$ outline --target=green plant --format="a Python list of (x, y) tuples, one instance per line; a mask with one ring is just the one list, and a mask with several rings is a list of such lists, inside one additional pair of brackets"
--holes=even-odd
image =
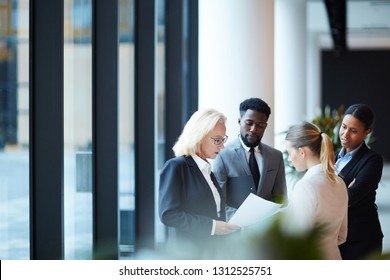
[(283, 228), (283, 222), (280, 215), (273, 222), (265, 233), (264, 235), (254, 236), (253, 244), (257, 250), (255, 250), (255, 259), (287, 260), (322, 260), (325, 258), (323, 250), (321, 247), (321, 241), (324, 231), (324, 227), (316, 225), (312, 228), (305, 231), (293, 233)]
[(341, 144), (339, 138), (338, 133), (342, 120), (345, 110), (344, 106), (340, 105), (337, 109), (332, 109), (327, 105), (324, 110), (319, 113), (320, 114), (311, 121), (315, 124), (321, 129), (321, 131), (327, 134), (331, 138), (333, 143), (333, 147), (335, 151), (339, 150), (341, 148)]

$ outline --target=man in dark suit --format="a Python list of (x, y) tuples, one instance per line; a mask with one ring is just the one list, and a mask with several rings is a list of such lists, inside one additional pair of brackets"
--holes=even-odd
[[(267, 103), (259, 98), (250, 98), (243, 101), (239, 107), (240, 116), (238, 120), (240, 127), (240, 134), (221, 151), (212, 164), (214, 173), (226, 196), (228, 207), (228, 216), (232, 215), (250, 193), (253, 193), (267, 200), (280, 203), (285, 201), (287, 193), (284, 162), (282, 152), (261, 142), (264, 133), (267, 126), (267, 122), (271, 112), (271, 110)], [(259, 180), (253, 180), (253, 173), (249, 167), (250, 152), (250, 148), (254, 148), (255, 159), (258, 166)]]

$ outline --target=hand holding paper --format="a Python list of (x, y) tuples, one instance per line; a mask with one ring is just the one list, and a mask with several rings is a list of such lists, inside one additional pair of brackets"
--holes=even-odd
[(215, 232), (216, 235), (224, 235), (229, 234), (238, 230), (240, 227), (236, 225), (231, 223), (227, 223), (223, 221), (216, 221), (216, 225)]
[(243, 227), (249, 226), (268, 218), (277, 213), (282, 204), (278, 204), (264, 199), (252, 193), (251, 192), (229, 221), (230, 223)]

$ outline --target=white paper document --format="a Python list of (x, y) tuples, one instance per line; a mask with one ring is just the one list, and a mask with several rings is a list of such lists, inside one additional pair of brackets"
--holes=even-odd
[(275, 203), (264, 199), (252, 193), (251, 192), (234, 214), (229, 221), (229, 223), (235, 224), (241, 227), (247, 227), (269, 218), (273, 215), (277, 213), (282, 204)]

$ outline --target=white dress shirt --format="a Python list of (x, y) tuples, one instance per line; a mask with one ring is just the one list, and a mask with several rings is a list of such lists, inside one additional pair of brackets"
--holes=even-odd
[[(259, 167), (260, 175), (260, 181), (261, 179), (263, 167), (263, 158), (260, 148), (259, 150), (259, 146), (255, 146), (257, 147), (254, 147), (255, 156), (257, 163)], [(239, 135), (239, 139), (240, 141), (242, 146), (246, 152), (246, 158), (248, 163), (249, 163), (250, 151), (250, 147), (247, 147), (243, 142), (240, 136)]]
[[(192, 157), (202, 173), (208, 184), (213, 195), (215, 201), (217, 213), (219, 217), (220, 216), (220, 212), (221, 198), (218, 191), (216, 187), (211, 179), (211, 167), (210, 163), (207, 162), (201, 158), (197, 155), (193, 155)], [(213, 220), (213, 225), (211, 235), (214, 235), (215, 231), (215, 220)]]

